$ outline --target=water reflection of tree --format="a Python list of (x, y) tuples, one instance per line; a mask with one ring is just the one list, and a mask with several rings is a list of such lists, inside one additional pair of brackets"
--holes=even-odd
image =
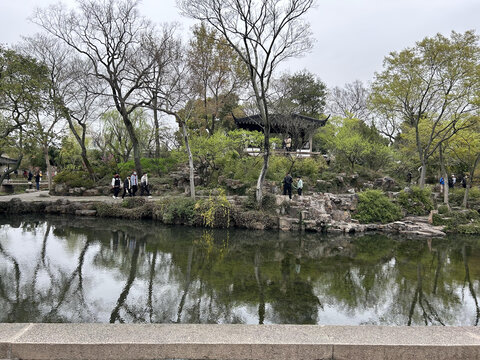
[[(256, 320), (260, 323), (319, 323), (324, 306), (354, 318), (363, 314), (372, 314), (361, 321), (388, 324), (463, 324), (467, 321), (477, 325), (480, 313), (477, 299), (480, 265), (470, 259), (479, 259), (478, 241), (470, 239), (453, 241), (432, 240), (430, 245), (424, 240), (395, 239), (381, 236), (324, 238), (317, 235), (301, 235), (234, 231), (229, 233), (222, 231), (203, 232), (193, 229), (147, 226), (142, 222), (127, 222), (86, 220), (85, 224), (60, 219), (46, 222), (26, 222), (15, 225), (34, 230), (43, 236), (37, 255), (28, 268), (3, 246), (0, 250), (0, 258), (8, 263), (7, 270), (0, 273), (0, 307), (9, 310), (0, 315), (2, 321), (19, 321), (28, 312), (28, 321), (95, 321), (102, 304), (84, 298), (96, 290), (95, 273), (85, 274), (85, 263), (88, 259), (89, 270), (108, 269), (111, 277), (122, 285), (117, 293), (108, 298), (110, 320), (124, 322), (242, 322)], [(75, 255), (75, 267), (67, 271), (49, 257), (47, 242), (52, 233), (61, 239)], [(466, 302), (462, 296), (472, 297), (475, 306), (473, 319), (457, 320), (456, 315), (464, 311)], [(39, 289), (38, 278), (50, 279), (48, 289)]]
[(134, 248), (133, 253), (131, 257), (131, 264), (129, 274), (125, 285), (123, 289), (118, 298), (117, 303), (111, 314), (110, 319), (110, 323), (114, 323), (118, 320), (119, 322), (124, 323), (124, 319), (120, 315), (120, 310), (123, 306), (128, 313), (135, 318), (137, 315), (135, 312), (129, 311), (125, 303), (129, 293), (132, 285), (135, 279), (137, 271), (137, 265), (139, 254), (139, 242), (137, 242), (135, 238), (131, 238), (130, 242), (134, 243)]
[(462, 247), (462, 257), (464, 265), (465, 271), (465, 279), (464, 283), (468, 283), (469, 290), (472, 297), (474, 301), (476, 310), (475, 312), (475, 316), (474, 325), (478, 326), (480, 315), (480, 310), (478, 301), (475, 289), (472, 281), (470, 275), (470, 268), (468, 263), (468, 259), (467, 248), (466, 244), (464, 243)]
[[(82, 266), (83, 268), (84, 257), (90, 243), (88, 239), (80, 254), (77, 266), (70, 276), (60, 270), (60, 268), (54, 268), (54, 261), (50, 261), (47, 257), (47, 242), (51, 228), (50, 224), (46, 224), (46, 229), (44, 233), (39, 255), (33, 267), (32, 275), (31, 279), (27, 279), (28, 269), (21, 270), (19, 264), (15, 257), (7, 253), (0, 243), (0, 254), (13, 264), (15, 281), (10, 283), (14, 283), (16, 288), (14, 299), (10, 299), (7, 291), (1, 291), (0, 294), (9, 306), (10, 310), (3, 315), (7, 318), (1, 321), (16, 322), (59, 322), (68, 320), (58, 315), (58, 311), (64, 302), (75, 279), (77, 278), (77, 285), (70, 295), (77, 296), (80, 300), (80, 305), (86, 306), (83, 295)], [(48, 275), (50, 288), (44, 293), (37, 289), (38, 276), (42, 270)], [(22, 273), (24, 278), (22, 284)], [(73, 301), (70, 297), (69, 302)], [(44, 310), (49, 308), (48, 312)]]

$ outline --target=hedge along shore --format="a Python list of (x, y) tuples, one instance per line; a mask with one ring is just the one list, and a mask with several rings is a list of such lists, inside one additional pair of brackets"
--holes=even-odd
[(361, 224), (351, 217), (357, 206), (357, 196), (353, 194), (338, 194), (320, 193), (301, 197), (295, 196), (290, 201), (287, 196), (271, 195), (265, 198), (264, 210), (256, 210), (252, 200), (245, 196), (231, 196), (213, 195), (194, 202), (186, 196), (156, 197), (149, 199), (142, 197), (125, 198), (125, 200), (102, 196), (51, 196), (45, 191), (39, 192), (4, 196), (0, 197), (0, 214), (40, 214), (90, 216), (132, 219), (150, 219), (171, 225), (207, 226), (218, 228), (243, 228), (260, 230), (271, 229), (286, 231), (307, 231), (338, 234), (345, 233), (384, 232), (420, 236), (437, 237), (444, 236), (443, 227), (433, 226), (428, 223), (427, 217), (410, 217), (403, 220), (385, 224)]

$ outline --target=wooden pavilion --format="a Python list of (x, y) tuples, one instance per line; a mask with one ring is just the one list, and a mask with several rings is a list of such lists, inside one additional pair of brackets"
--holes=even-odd
[[(329, 116), (322, 120), (294, 113), (290, 115), (276, 114), (270, 114), (271, 130), (271, 134), (280, 135), (284, 141), (289, 138), (291, 142), (291, 150), (295, 151), (305, 149), (312, 153), (312, 141), (315, 130), (323, 126), (328, 122)], [(264, 132), (264, 125), (260, 115), (254, 115), (241, 118), (233, 118), (237, 127), (246, 130)]]

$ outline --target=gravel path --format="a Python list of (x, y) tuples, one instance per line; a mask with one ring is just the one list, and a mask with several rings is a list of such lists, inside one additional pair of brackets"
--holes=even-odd
[(49, 195), (47, 190), (43, 191), (30, 192), (19, 194), (15, 194), (0, 196), (0, 202), (7, 202), (13, 199), (19, 199), (26, 202), (46, 201), (50, 201), (54, 202), (58, 200), (65, 199), (71, 202), (90, 202), (94, 201), (99, 202), (118, 202), (122, 200), (121, 198), (117, 199), (114, 199), (110, 196), (55, 196)]

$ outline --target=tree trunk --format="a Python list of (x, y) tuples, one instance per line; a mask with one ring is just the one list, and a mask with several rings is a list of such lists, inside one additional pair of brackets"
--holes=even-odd
[(152, 102), (153, 108), (154, 125), (155, 137), (155, 157), (158, 159), (160, 157), (160, 153), (159, 124), (158, 116), (157, 101), (157, 96), (158, 95), (154, 94), (153, 99), (153, 104)]
[(466, 208), (468, 203), (469, 188), (472, 186), (473, 186), (475, 171), (477, 167), (480, 162), (480, 154), (479, 152), (471, 169), (470, 173), (470, 178), (466, 185), (464, 197), (463, 201), (462, 206)]
[(425, 160), (426, 159), (422, 158), (422, 163), (420, 175), (419, 185), (422, 190), (425, 186), (426, 178), (426, 165)]
[(6, 178), (8, 174), (14, 173), (15, 170), (18, 170), (19, 167), (23, 157), (23, 154), (20, 154), (20, 156), (18, 159), (16, 164), (11, 169), (6, 172), (2, 172), (0, 175), (0, 185), (3, 184), (4, 179)]
[(256, 188), (256, 198), (258, 206), (260, 206), (262, 202), (263, 194), (263, 186), (265, 178), (267, 173), (269, 160), (270, 150), (269, 144), (270, 130), (270, 126), (266, 124), (264, 132), (264, 147), (263, 164), (262, 169), (258, 178)]
[[(262, 202), (263, 196), (263, 186), (265, 179), (267, 173), (270, 153), (270, 146), (269, 142), (270, 136), (270, 125), (266, 101), (263, 97), (263, 100), (257, 100), (261, 114), (264, 126), (264, 147), (263, 164), (262, 169), (258, 178), (256, 188), (256, 196), (257, 204), (260, 208)], [(257, 95), (257, 99), (259, 98)]]
[(417, 150), (421, 164), (421, 170), (419, 182), (419, 186), (423, 189), (425, 185), (426, 173), (426, 162), (425, 155), (421, 146), (419, 131), (418, 125), (419, 119), (419, 117), (415, 124), (416, 138), (416, 144)]
[(445, 166), (443, 152), (443, 148), (442, 144), (440, 144), (439, 149), (439, 154), (441, 169), (441, 173), (444, 180), (443, 191), (444, 204), (449, 208), (450, 208), (449, 203), (449, 192), (448, 179), (448, 175)]
[(133, 125), (128, 117), (128, 116), (125, 112), (121, 114), (128, 132), (131, 140), (133, 149), (134, 156), (135, 170), (140, 178), (143, 174), (142, 168), (140, 160), (141, 156), (140, 151), (138, 139), (136, 135), (134, 130)]
[(83, 163), (89, 174), (91, 178), (92, 178), (95, 182), (96, 178), (93, 168), (90, 163), (88, 159), (87, 152), (86, 148), (84, 144), (81, 144), (81, 155)]
[(190, 184), (190, 191), (192, 199), (195, 200), (195, 192), (194, 175), (194, 171), (193, 158), (189, 144), (187, 131), (186, 128), (185, 124), (178, 116), (177, 118), (181, 126), (184, 139), (186, 148), (188, 155), (189, 160)]
[(48, 181), (48, 190), (51, 191), (52, 187), (52, 174), (49, 156), (48, 151), (49, 150), (48, 145), (45, 145), (44, 148), (44, 154), (47, 167)]
[(96, 180), (95, 174), (93, 169), (88, 159), (87, 154), (85, 143), (86, 125), (79, 123), (82, 128), (82, 136), (79, 135), (76, 130), (69, 112), (68, 109), (64, 108), (65, 117), (68, 123), (69, 127), (77, 142), (81, 148), (81, 155), (83, 163), (89, 174), (92, 179)]

